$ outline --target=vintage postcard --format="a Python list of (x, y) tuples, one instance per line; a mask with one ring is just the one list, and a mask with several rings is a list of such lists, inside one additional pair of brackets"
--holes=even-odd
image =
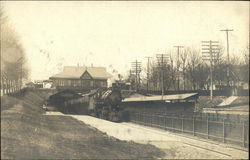
[(1, 35), (1, 158), (6, 159), (248, 159), (249, 149), (249, 1), (244, 1), (1, 1), (0, 15)]

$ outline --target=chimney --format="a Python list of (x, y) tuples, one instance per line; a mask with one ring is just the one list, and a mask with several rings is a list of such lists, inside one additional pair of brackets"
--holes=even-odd
[(93, 63), (91, 63), (91, 67), (93, 67)]
[(77, 68), (76, 66), (75, 71), (77, 71), (79, 67), (79, 63), (77, 63)]

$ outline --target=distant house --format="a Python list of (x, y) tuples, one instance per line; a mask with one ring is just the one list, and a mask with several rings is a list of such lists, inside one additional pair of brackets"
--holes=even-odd
[(43, 88), (43, 81), (41, 80), (35, 80), (34, 82), (35, 88)]
[(35, 84), (32, 82), (27, 83), (25, 84), (27, 88), (35, 88)]
[(107, 87), (107, 82), (108, 78), (112, 77), (112, 75), (108, 73), (104, 67), (92, 67), (72, 66), (65, 66), (62, 72), (52, 76), (51, 78), (49, 79), (53, 81), (54, 88), (55, 87), (58, 89), (66, 89), (83, 90), (87, 90), (104, 87)]
[(52, 80), (43, 80), (43, 88), (52, 88), (53, 82)]

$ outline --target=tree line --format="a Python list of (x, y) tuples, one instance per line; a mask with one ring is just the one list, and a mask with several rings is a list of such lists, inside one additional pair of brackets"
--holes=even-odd
[[(135, 84), (135, 76), (130, 74), (126, 81), (132, 82), (132, 88), (136, 88), (136, 85), (140, 85), (140, 89), (147, 90), (147, 80), (149, 84), (148, 89), (151, 90), (161, 90), (163, 80), (164, 91), (175, 90), (173, 91), (182, 90), (209, 90), (210, 86), (210, 63), (204, 60), (201, 53), (200, 49), (191, 47), (183, 48), (178, 57), (176, 52), (170, 52), (167, 64), (166, 62), (164, 66), (159, 66), (159, 62), (155, 59), (151, 60), (149, 71), (145, 67), (144, 71), (150, 76), (146, 76), (141, 79), (139, 84)], [(227, 86), (227, 66), (229, 66), (229, 78), (230, 86), (238, 87), (242, 85), (241, 83), (245, 83), (249, 85), (249, 47), (248, 47), (240, 53), (238, 53), (244, 56), (231, 56), (228, 64), (226, 57), (223, 57), (223, 48), (219, 47), (221, 48), (212, 66), (213, 80), (214, 84), (217, 86), (216, 88), (221, 90)], [(213, 90), (215, 87), (213, 85)]]
[(29, 71), (27, 65), (26, 60), (25, 51), (21, 43), (20, 42), (16, 32), (8, 22), (8, 19), (4, 12), (3, 8), (0, 8), (0, 19), (1, 39), (1, 43), (0, 47), (1, 51), (1, 95), (6, 94), (13, 93), (21, 89), (23, 84), (23, 80), (27, 79)]

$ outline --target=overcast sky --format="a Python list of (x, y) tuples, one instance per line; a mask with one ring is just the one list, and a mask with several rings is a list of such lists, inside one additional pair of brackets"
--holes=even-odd
[(232, 1), (222, 2), (214, 1), (176, 2), (172, 1), (166, 2), (160, 1), (156, 2), (150, 1), (131, 2), (127, 1), (121, 2), (118, 1), (114, 2), (110, 1), (106, 2), (99, 1), (87, 2), (58, 1), (58, 2), (43, 1), (39, 2), (12, 1), (4, 2), (1, 1), (10, 23), (18, 34), (27, 54), (29, 64), (31, 68), (31, 79), (46, 79), (57, 72), (61, 65), (85, 65), (104, 66), (110, 69), (110, 65), (124, 75), (130, 68), (131, 62), (137, 59), (146, 65), (146, 60), (145, 56), (154, 56), (159, 49), (159, 53), (164, 53), (169, 50), (174, 50), (173, 45), (191, 46), (200, 48), (202, 40), (219, 40), (225, 48), (226, 46), (226, 38), (225, 33), (219, 30), (224, 28), (235, 29), (230, 34), (230, 53), (242, 57), (242, 50), (246, 48), (249, 43), (249, 1), (242, 2)]

